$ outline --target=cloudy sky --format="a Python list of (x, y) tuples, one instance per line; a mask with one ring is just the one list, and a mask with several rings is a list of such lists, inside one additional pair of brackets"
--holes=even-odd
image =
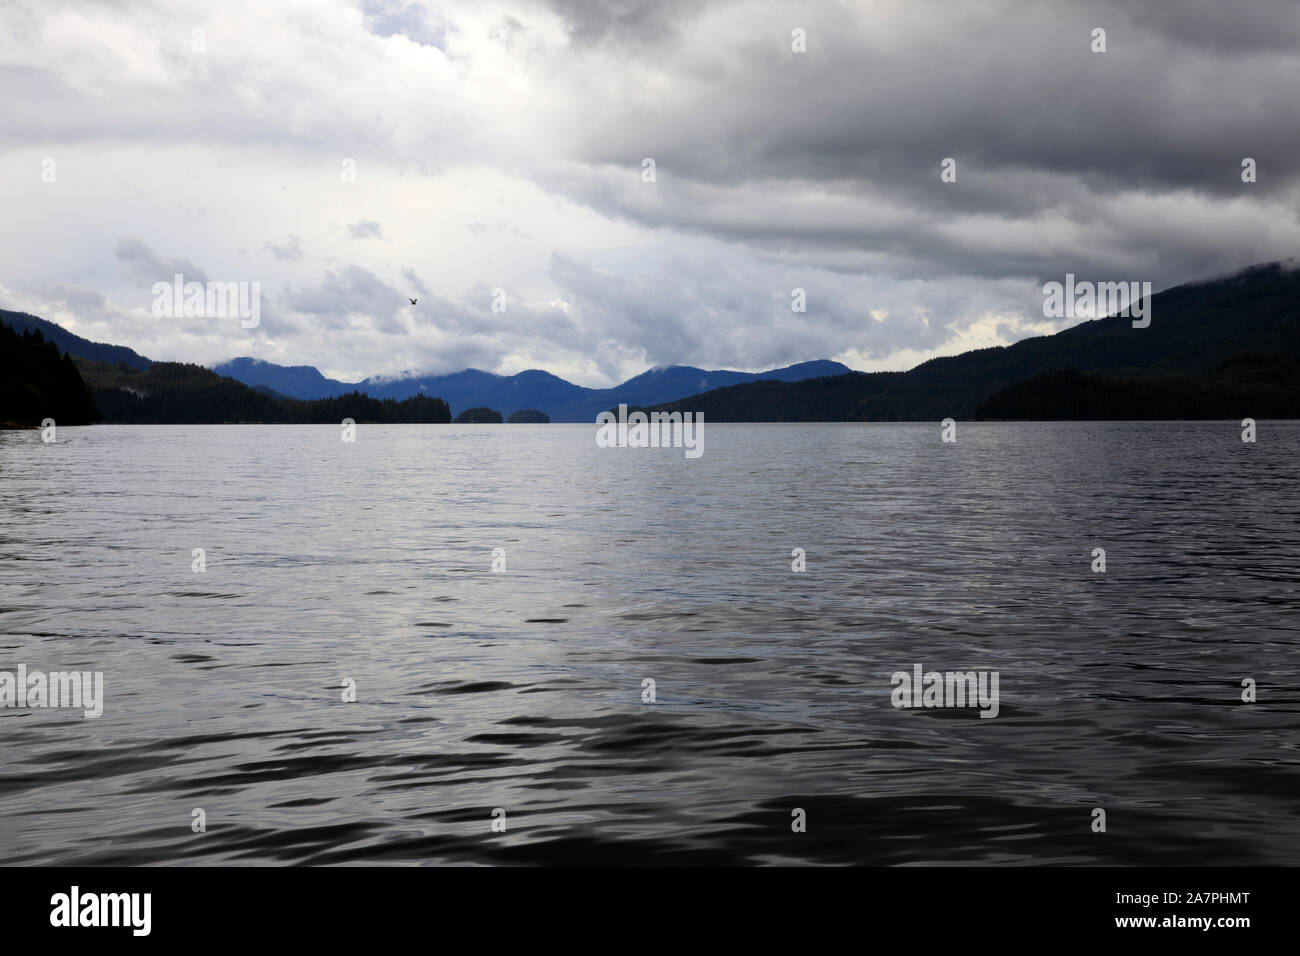
[[(668, 363), (754, 370), (825, 357), (865, 370), (907, 368), (926, 358), (1054, 331), (1069, 320), (1044, 320), (1042, 284), (1072, 272), (1082, 279), (1151, 281), (1156, 289), (1294, 255), (1300, 246), (1300, 8), (1294, 0), (1160, 3), (879, 0), (810, 3), (607, 0), (267, 0), (92, 2), (5, 0), (0, 6), (0, 307), (33, 312), (93, 339), (128, 345), (153, 358), (214, 363), (239, 355), (317, 367), (339, 378), (475, 367), (506, 374), (535, 366), (595, 387)], [(245, 330), (236, 319), (154, 316), (152, 285), (179, 272), (196, 281), (260, 282), (262, 324)], [(1257, 183), (1241, 182), (1244, 157), (1257, 161)], [(791, 312), (792, 289), (806, 290), (807, 312)], [(956, 160), (956, 182), (941, 182), (941, 162)], [(1105, 29), (1105, 53), (1093, 52), (1093, 29)], [(793, 50), (793, 30), (804, 30), (806, 53)], [(644, 159), (655, 160), (654, 182), (643, 182)]]

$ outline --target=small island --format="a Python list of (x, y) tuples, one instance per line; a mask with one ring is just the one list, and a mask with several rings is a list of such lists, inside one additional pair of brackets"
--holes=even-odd
[(507, 423), (518, 424), (549, 424), (551, 420), (548, 414), (536, 409), (526, 409), (512, 412), (507, 419)]
[(503, 424), (503, 417), (500, 412), (486, 407), (477, 407), (462, 411), (454, 419), (455, 424)]

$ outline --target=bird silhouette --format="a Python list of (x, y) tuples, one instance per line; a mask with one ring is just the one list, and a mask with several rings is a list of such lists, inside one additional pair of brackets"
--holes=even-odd
[(411, 304), (413, 305), (417, 304), (418, 299), (416, 298), (412, 298), (408, 297)]

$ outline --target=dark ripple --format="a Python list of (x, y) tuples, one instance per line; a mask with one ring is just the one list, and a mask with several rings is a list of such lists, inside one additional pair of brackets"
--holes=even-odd
[[(0, 513), (20, 516), (0, 533), (1, 665), (105, 670), (107, 714), (96, 722), (66, 712), (0, 711), (0, 810), (8, 862), (80, 864), (254, 863), (747, 864), (1293, 864), (1300, 860), (1300, 589), (1299, 427), (1277, 422), (1247, 457), (1212, 423), (968, 425), (958, 446), (940, 446), (930, 426), (718, 426), (703, 459), (603, 454), (583, 426), (442, 440), (431, 458), (428, 429), (372, 427), (366, 457), (338, 457), (332, 429), (233, 427), (93, 428), (50, 469), (0, 433)], [(998, 669), (1002, 676), (999, 718), (980, 720), (978, 708), (893, 710), (888, 675), (915, 662), (934, 670)], [(200, 578), (189, 570), (190, 542), (222, 557)], [(1091, 547), (1108, 548), (1107, 574), (1088, 572)], [(489, 573), (492, 548), (508, 549), (509, 572)], [(792, 547), (808, 550), (808, 572), (789, 571)], [(1091, 808), (1107, 809), (1108, 833), (1091, 833)], [(1240, 679), (1258, 681), (1258, 702), (1240, 702)], [(807, 810), (807, 833), (790, 831), (792, 808)], [(508, 832), (491, 832), (494, 807), (507, 809)], [(208, 833), (191, 833), (190, 812), (208, 813)], [(656, 680), (657, 703), (641, 703), (642, 679)], [(343, 702), (339, 682), (356, 679), (357, 701)]]

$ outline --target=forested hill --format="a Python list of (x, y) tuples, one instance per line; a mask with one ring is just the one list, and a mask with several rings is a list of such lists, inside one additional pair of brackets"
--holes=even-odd
[[(311, 401), (293, 399), (249, 386), (196, 365), (151, 361), (126, 348), (90, 342), (49, 323), (21, 313), (6, 312), (2, 315), (23, 317), (21, 331), (0, 320), (0, 426), (33, 426), (48, 418), (60, 425), (82, 425), (101, 420), (110, 423), (184, 424), (240, 422), (293, 423), (339, 423), (347, 417), (359, 423), (450, 423), (450, 407), (440, 398), (417, 396), (399, 401), (352, 393)], [(109, 356), (115, 361), (99, 361), (85, 357), (85, 353)], [(80, 351), (76, 354), (60, 353), (60, 344)], [(54, 341), (44, 333), (47, 327), (58, 333)]]
[(0, 321), (0, 425), (37, 426), (47, 417), (58, 424), (79, 425), (99, 419), (99, 411), (72, 358), (38, 331), (28, 329), (21, 332)]
[[(1300, 271), (1275, 264), (1253, 267), (1229, 278), (1176, 287), (1151, 297), (1149, 328), (1133, 328), (1127, 316), (1088, 321), (1049, 336), (929, 361), (905, 373), (858, 373), (794, 382), (765, 381), (719, 389), (660, 406), (658, 410), (699, 412), (713, 422), (910, 420), (932, 421), (944, 418), (1213, 418), (1257, 415), (1300, 418), (1296, 371), (1300, 358)], [(1068, 370), (1089, 374), (1051, 376)]]
[[(822, 421), (1068, 418), (1091, 419), (1300, 417), (1300, 271), (1277, 264), (1255, 266), (1229, 278), (1183, 285), (1151, 297), (1149, 328), (1134, 328), (1127, 316), (1085, 321), (1054, 335), (929, 361), (907, 372), (845, 374), (798, 380), (833, 365), (792, 367), (787, 376), (735, 384), (651, 408), (702, 413), (707, 421)], [(448, 402), (423, 396), (397, 401), (353, 393), (307, 401), (248, 385), (199, 366), (153, 362), (127, 348), (90, 342), (45, 321), (21, 313), (1, 312), (26, 332), (6, 332), (5, 373), (0, 399), (0, 421), (33, 424), (48, 416), (68, 423), (93, 420), (99, 412), (109, 422), (337, 422), (348, 416), (359, 422), (450, 422)], [(661, 379), (695, 376), (696, 369), (650, 371), (599, 398), (646, 405), (663, 395)], [(654, 383), (639, 400), (631, 386), (644, 380)]]
[(447, 423), (452, 421), (448, 404), (440, 398), (418, 396), (399, 401), (354, 393), (309, 401), (286, 398), (266, 390), (256, 389), (197, 365), (154, 361), (146, 370), (80, 359), (74, 360), (86, 380), (93, 388), (96, 401), (106, 421), (119, 423), (198, 424), (238, 422), (291, 423), (339, 423), (346, 417), (358, 423)]
[(27, 331), (40, 332), (46, 340), (54, 343), (61, 351), (70, 353), (74, 356), (113, 364), (124, 363), (130, 367), (142, 370), (150, 367), (151, 361), (128, 347), (95, 342), (77, 335), (54, 323), (30, 314), (0, 309), (0, 322), (8, 324), (19, 332)]

